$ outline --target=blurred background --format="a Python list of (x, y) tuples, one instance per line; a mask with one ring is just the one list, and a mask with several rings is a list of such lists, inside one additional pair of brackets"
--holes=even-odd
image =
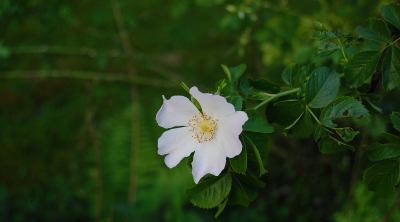
[[(115, 0), (105, 1), (83, 0), (0, 0), (0, 221), (213, 221), (216, 210), (199, 209), (191, 204), (184, 194), (184, 189), (195, 185), (186, 159), (173, 169), (169, 169), (157, 153), (157, 140), (164, 130), (155, 123), (155, 116), (162, 104), (162, 96), (187, 95), (179, 85), (183, 81), (189, 86), (197, 85), (201, 91), (212, 91), (216, 81), (225, 77), (220, 65), (236, 66), (243, 62), (247, 65), (246, 78), (266, 78), (276, 84), (283, 85), (280, 75), (284, 67), (294, 62), (304, 65), (312, 62), (341, 70), (339, 63), (340, 53), (321, 59), (313, 58), (318, 42), (308, 39), (314, 32), (312, 21), (316, 20), (347, 33), (364, 24), (366, 17), (380, 17), (380, 6), (394, 1), (339, 0), (269, 1), (253, 0), (149, 0), (143, 1)], [(357, 151), (330, 155), (320, 155), (317, 144), (311, 139), (301, 140), (284, 137), (282, 127), (276, 126), (276, 132), (271, 135), (271, 151), (266, 168), (269, 172), (261, 178), (267, 185), (259, 191), (259, 197), (248, 207), (228, 206), (217, 221), (380, 221), (391, 210), (389, 221), (400, 221), (400, 211), (395, 206), (396, 198), (383, 201), (363, 187), (361, 174), (371, 163), (367, 161), (360, 147), (372, 141), (380, 140), (379, 133), (392, 129), (386, 116), (400, 107), (392, 102), (399, 94), (398, 90), (384, 95), (379, 105), (383, 108), (384, 117), (356, 124), (362, 135), (354, 144)], [(368, 42), (359, 47), (367, 50), (378, 46)]]

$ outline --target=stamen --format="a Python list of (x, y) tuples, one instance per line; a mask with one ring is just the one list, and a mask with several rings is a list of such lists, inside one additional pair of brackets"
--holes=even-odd
[(199, 117), (195, 115), (188, 121), (188, 125), (191, 127), (189, 131), (193, 133), (192, 138), (196, 139), (199, 143), (201, 143), (211, 141), (215, 138), (214, 137), (217, 127), (218, 123), (218, 120), (212, 120), (210, 116), (209, 116), (205, 113), (198, 113)]

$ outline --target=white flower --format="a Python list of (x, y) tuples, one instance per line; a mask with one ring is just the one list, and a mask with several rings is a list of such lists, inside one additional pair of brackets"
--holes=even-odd
[(163, 133), (158, 142), (158, 154), (163, 155), (168, 154), (165, 158), (166, 165), (170, 168), (174, 167), (184, 158), (195, 152), (192, 164), (192, 173), (196, 184), (207, 173), (218, 176), (225, 167), (226, 157), (232, 158), (240, 154), (242, 150), (242, 145), (238, 135), (242, 132), (242, 126), (248, 119), (247, 114), (242, 111), (235, 111), (234, 106), (226, 101), (224, 97), (217, 95), (202, 93), (196, 87), (192, 87), (189, 92), (200, 104), (202, 111), (201, 113), (192, 102), (187, 98), (183, 96), (173, 96), (168, 100), (164, 98), (163, 104), (156, 117), (156, 121), (161, 127), (165, 128), (180, 127), (171, 129)]

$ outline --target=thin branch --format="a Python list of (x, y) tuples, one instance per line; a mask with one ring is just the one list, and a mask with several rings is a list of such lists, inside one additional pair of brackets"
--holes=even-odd
[(306, 107), (306, 108), (308, 111), (313, 117), (320, 126), (321, 124), (321, 122), (319, 120), (308, 106), (307, 104)]
[(76, 19), (70, 21), (65, 19), (64, 18), (64, 22), (74, 28), (81, 31), (86, 34), (97, 39), (105, 41), (106, 39), (105, 35), (102, 32), (95, 28), (85, 24)]
[(175, 84), (171, 83), (166, 80), (144, 77), (135, 77), (131, 76), (121, 73), (103, 73), (87, 71), (77, 70), (56, 70), (46, 71), (35, 70), (31, 71), (18, 71), (0, 72), (0, 79), (24, 79), (47, 78), (66, 78), (86, 80), (106, 81), (111, 82), (115, 82), (134, 83), (144, 85), (162, 87), (166, 87), (166, 88), (175, 86)]
[(265, 100), (259, 104), (253, 109), (257, 109), (266, 104), (280, 97), (294, 93), (296, 93), (301, 88), (296, 88), (286, 91), (276, 94), (275, 94), (269, 98)]
[[(77, 55), (93, 57), (120, 57), (125, 58), (129, 56), (117, 49), (105, 50), (99, 50), (91, 48), (85, 47), (74, 47), (56, 46), (42, 45), (40, 46), (26, 46), (12, 47), (8, 48), (11, 54), (39, 54), (43, 53), (50, 54), (58, 54), (73, 55)], [(137, 56), (132, 56), (135, 57)]]
[(341, 41), (339, 37), (338, 40), (338, 44), (339, 42), (340, 47), (343, 57), (347, 63), (348, 60), (345, 53), (344, 48), (344, 46), (343, 46)]
[[(140, 125), (139, 122), (140, 118), (139, 107), (139, 102), (140, 100), (138, 87), (135, 83), (131, 83), (130, 87), (131, 89), (132, 113), (132, 120), (131, 125), (132, 131), (131, 142), (130, 169), (130, 174), (128, 192), (128, 204), (134, 204), (136, 200), (138, 169), (138, 151), (140, 143), (139, 142)], [(133, 50), (130, 41), (128, 33), (124, 23), (123, 17), (121, 12), (121, 8), (118, 0), (111, 0), (112, 7), (115, 20), (119, 33), (123, 50), (128, 55), (132, 55)], [(138, 78), (135, 61), (131, 59), (127, 59), (127, 64), (129, 75), (134, 78)]]
[(136, 52), (128, 54), (118, 49), (102, 50), (95, 49), (86, 47), (75, 47), (55, 46), (43, 45), (41, 46), (32, 46), (12, 47), (8, 48), (11, 54), (53, 54), (70, 55), (74, 55), (87, 56), (92, 58), (101, 57), (123, 58), (128, 59), (128, 58), (133, 59), (143, 65), (147, 69), (157, 73), (162, 76), (168, 79), (176, 85), (183, 81), (181, 75), (175, 72), (171, 71), (167, 68), (155, 62), (150, 58), (142, 54)]
[(389, 221), (390, 218), (392, 214), (397, 208), (400, 204), (400, 195), (394, 204), (393, 204), (382, 220), (382, 222), (386, 222)]
[(86, 121), (88, 128), (88, 132), (90, 137), (92, 141), (93, 151), (95, 162), (95, 184), (96, 188), (95, 195), (95, 207), (94, 211), (95, 217), (95, 221), (100, 221), (102, 213), (103, 193), (103, 185), (102, 168), (102, 164), (100, 144), (98, 137), (97, 131), (93, 119), (93, 113), (92, 94), (91, 92), (93, 87), (93, 83), (89, 87), (88, 105), (86, 115)]

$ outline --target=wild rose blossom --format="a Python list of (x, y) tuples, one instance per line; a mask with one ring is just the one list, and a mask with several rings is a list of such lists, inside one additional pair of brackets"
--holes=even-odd
[(169, 130), (163, 133), (158, 142), (158, 154), (162, 155), (166, 155), (165, 160), (166, 165), (170, 168), (175, 167), (183, 158), (195, 151), (192, 164), (192, 173), (196, 184), (203, 176), (209, 173), (218, 176), (224, 168), (226, 163), (226, 157), (232, 158), (240, 154), (242, 150), (242, 145), (238, 135), (242, 132), (242, 126), (248, 119), (247, 113), (240, 111), (235, 111), (234, 106), (226, 101), (222, 96), (205, 93), (201, 93), (196, 87), (192, 87), (189, 92), (200, 104), (202, 112), (200, 112), (192, 102), (187, 98), (183, 96), (173, 96), (168, 100), (163, 96), (163, 104), (156, 117), (156, 121), (160, 126)]

